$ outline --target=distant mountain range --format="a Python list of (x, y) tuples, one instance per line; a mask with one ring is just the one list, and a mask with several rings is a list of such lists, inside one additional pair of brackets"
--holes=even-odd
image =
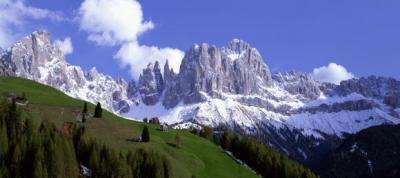
[(234, 39), (225, 47), (220, 48), (206, 44), (195, 45), (186, 52), (181, 64), (179, 72), (174, 72), (167, 64), (151, 63), (145, 68), (137, 81), (127, 81), (121, 78), (115, 79), (99, 72), (94, 68), (86, 72), (78, 66), (69, 65), (60, 47), (53, 45), (48, 32), (34, 32), (6, 50), (0, 50), (0, 76), (16, 76), (33, 80), (56, 88), (73, 97), (83, 99), (94, 103), (99, 102), (108, 110), (127, 118), (140, 120), (146, 117), (159, 117), (162, 122), (166, 122), (180, 128), (211, 126), (215, 128), (230, 128), (239, 133), (253, 135), (265, 143), (297, 160), (310, 164), (321, 155), (338, 146), (347, 135), (356, 133), (363, 129), (378, 125), (387, 124), (391, 125), (400, 123), (400, 81), (390, 78), (373, 76), (343, 81), (339, 85), (318, 82), (307, 73), (295, 72), (271, 73), (257, 49), (242, 40)]

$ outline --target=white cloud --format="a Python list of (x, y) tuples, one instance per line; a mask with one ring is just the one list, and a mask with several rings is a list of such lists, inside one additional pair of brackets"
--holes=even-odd
[(347, 71), (347, 69), (341, 65), (339, 65), (335, 63), (331, 63), (327, 65), (329, 66), (324, 66), (317, 68), (314, 69), (312, 74), (315, 79), (321, 82), (327, 82), (336, 84), (340, 84), (341, 81), (346, 80), (353, 78), (354, 78), (354, 74), (351, 73)]
[(137, 78), (144, 67), (150, 62), (160, 61), (160, 64), (163, 65), (165, 60), (168, 59), (171, 67), (174, 68), (174, 71), (179, 71), (179, 66), (183, 56), (183, 52), (178, 49), (168, 48), (170, 47), (162, 48), (151, 46), (141, 45), (138, 40), (138, 37), (144, 33), (154, 28), (153, 22), (144, 20), (142, 9), (140, 3), (135, 0), (85, 0), (81, 5), (78, 12), (78, 18), (81, 30), (88, 32), (88, 40), (92, 41), (99, 45), (106, 45), (113, 46), (117, 45), (121, 47), (115, 56), (122, 64), (122, 66), (128, 66), (133, 77)]
[[(161, 65), (165, 64), (165, 63), (168, 58), (169, 65), (175, 71), (179, 71), (179, 67), (184, 54), (183, 52), (177, 49), (169, 48), (160, 48), (153, 46), (140, 45), (134, 41), (129, 43), (125, 43), (118, 52), (115, 57), (121, 60), (123, 65), (127, 65), (130, 67), (131, 75), (136, 78), (137, 78), (142, 71), (147, 65), (149, 62), (153, 62), (157, 60)], [(162, 65), (161, 67), (162, 71), (163, 69)]]
[(143, 15), (141, 5), (137, 1), (131, 0), (85, 0), (81, 5), (79, 10), (80, 26), (81, 29), (89, 33), (89, 40), (95, 41), (99, 44), (106, 44), (111, 45), (128, 41), (135, 41), (140, 34), (154, 28), (154, 24), (150, 21), (143, 21)]
[(65, 55), (72, 54), (73, 52), (73, 46), (71, 40), (71, 38), (69, 37), (67, 37), (63, 40), (55, 40), (54, 44), (60, 47), (64, 54)]
[(20, 0), (0, 0), (0, 46), (5, 48), (12, 44), (18, 36), (17, 33), (23, 31), (23, 30), (27, 23), (27, 19), (32, 19), (36, 20), (43, 19), (49, 19), (55, 21), (61, 21), (66, 20), (60, 13), (51, 11), (50, 10), (27, 6)]
[(55, 21), (62, 21), (66, 20), (59, 12), (55, 12), (45, 9), (28, 6), (27, 6), (21, 1), (14, 1), (14, 3), (10, 3), (10, 1), (8, 0), (1, 0), (4, 1), (9, 2), (9, 8), (14, 8), (21, 15), (35, 19), (44, 19), (46, 18)]

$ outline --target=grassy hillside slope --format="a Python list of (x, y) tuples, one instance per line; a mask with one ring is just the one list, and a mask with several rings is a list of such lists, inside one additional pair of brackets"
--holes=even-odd
[[(245, 178), (257, 177), (253, 172), (238, 163), (230, 157), (219, 147), (213, 143), (205, 139), (192, 134), (186, 131), (179, 131), (170, 129), (168, 132), (162, 132), (158, 130), (159, 127), (155, 125), (132, 121), (121, 118), (109, 112), (103, 111), (103, 118), (89, 120), (84, 124), (88, 135), (114, 148), (125, 152), (131, 149), (142, 148), (154, 150), (166, 155), (172, 163), (173, 177), (182, 178), (193, 177), (227, 177), (231, 178), (240, 177), (247, 177)], [(30, 102), (27, 106), (22, 106), (26, 114), (30, 114), (38, 123), (43, 119), (48, 120), (54, 123), (60, 128), (64, 122), (76, 122), (76, 116), (82, 109), (83, 101), (72, 98), (53, 88), (25, 79), (9, 77), (0, 77), (0, 93), (6, 93), (25, 94)], [(142, 130), (145, 125), (149, 126), (151, 138), (151, 143), (140, 143), (128, 141), (130, 139), (140, 135)], [(181, 139), (181, 148), (176, 148), (166, 143), (174, 139), (177, 132), (179, 132)], [(94, 111), (94, 105), (89, 104), (89, 111)]]

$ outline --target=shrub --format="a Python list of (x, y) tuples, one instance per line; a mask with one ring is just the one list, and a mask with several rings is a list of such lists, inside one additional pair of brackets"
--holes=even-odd
[(94, 117), (99, 118), (103, 117), (102, 116), (102, 108), (100, 103), (97, 103), (95, 110)]
[(142, 132), (142, 142), (149, 142), (150, 140), (150, 136), (149, 131), (147, 126), (145, 126)]

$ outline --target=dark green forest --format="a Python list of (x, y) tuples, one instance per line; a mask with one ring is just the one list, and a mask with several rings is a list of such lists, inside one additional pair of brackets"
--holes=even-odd
[(169, 163), (165, 158), (157, 153), (141, 149), (131, 150), (124, 154), (108, 147), (93, 139), (89, 139), (85, 137), (85, 126), (78, 126), (73, 123), (65, 123), (62, 128), (57, 128), (48, 121), (43, 121), (39, 126), (35, 126), (30, 118), (23, 118), (21, 112), (14, 101), (10, 102), (3, 100), (0, 105), (0, 177), (10, 178), (21, 177), (35, 177), (39, 178), (54, 177), (64, 177), (68, 178), (81, 176), (80, 164), (90, 169), (91, 177), (142, 177), (146, 178), (155, 177), (170, 177)]
[(209, 139), (220, 145), (223, 149), (229, 152), (234, 156), (246, 164), (254, 170), (263, 177), (272, 178), (315, 178), (319, 177), (311, 171), (300, 164), (290, 159), (286, 156), (282, 154), (277, 152), (271, 148), (260, 143), (255, 139), (249, 136), (241, 136), (236, 134), (229, 130), (224, 131), (222, 135), (214, 135), (212, 129), (213, 128), (205, 127), (200, 131), (193, 130), (195, 131), (191, 132), (197, 134), (207, 139)]
[(331, 178), (396, 178), (400, 177), (400, 125), (382, 125), (378, 126), (374, 126), (363, 130), (346, 138), (340, 146), (336, 149), (331, 151), (320, 163), (318, 169), (322, 177)]

